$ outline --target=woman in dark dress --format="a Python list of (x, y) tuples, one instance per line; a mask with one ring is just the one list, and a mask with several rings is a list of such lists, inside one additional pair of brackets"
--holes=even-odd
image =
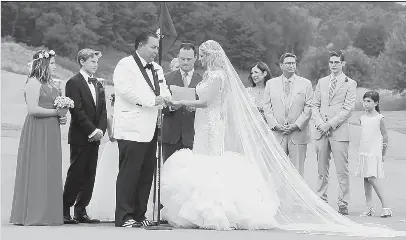
[(58, 225), (63, 224), (62, 191), (62, 161), (61, 138), (60, 124), (66, 124), (66, 117), (67, 109), (55, 109), (54, 105), (54, 101), (60, 93), (53, 83), (52, 75), (55, 70), (55, 51), (50, 51), (40, 50), (34, 54), (29, 75), (24, 90), (24, 96), (28, 111), (21, 134), (18, 152), (15, 183), (10, 222), (19, 225)]

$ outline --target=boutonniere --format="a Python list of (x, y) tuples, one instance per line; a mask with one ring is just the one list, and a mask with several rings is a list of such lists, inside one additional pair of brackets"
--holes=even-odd
[(105, 92), (105, 90), (103, 86), (99, 81), (98, 83), (98, 87), (100, 95), (101, 94)]

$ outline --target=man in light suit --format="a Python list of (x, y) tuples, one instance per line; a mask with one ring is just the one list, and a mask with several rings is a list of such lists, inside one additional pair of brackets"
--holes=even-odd
[(115, 227), (136, 227), (153, 225), (146, 218), (147, 205), (152, 183), (154, 170), (156, 166), (157, 128), (158, 108), (164, 106), (166, 99), (171, 97), (165, 81), (162, 67), (153, 61), (158, 54), (159, 42), (158, 36), (152, 32), (144, 32), (139, 35), (135, 41), (135, 52), (131, 55), (120, 60), (114, 71), (113, 77), (115, 93), (115, 105), (113, 121), (113, 137), (117, 139), (119, 151), (119, 171), (116, 184), (116, 202)]
[[(164, 115), (163, 122), (163, 158), (165, 162), (174, 152), (183, 148), (187, 148), (192, 149), (194, 137), (194, 121), (195, 113), (194, 109), (183, 107), (176, 109), (168, 107), (163, 110)], [(194, 70), (194, 66), (197, 56), (196, 47), (190, 43), (182, 43), (179, 50), (178, 59), (180, 69), (165, 74), (166, 83), (167, 83), (169, 87), (174, 86), (193, 88), (196, 88), (197, 84), (202, 80), (202, 76)]]
[(280, 66), (283, 72), (281, 76), (272, 79), (267, 82), (264, 95), (264, 111), (269, 127), (274, 131), (274, 135), (279, 141), (282, 147), (300, 174), (304, 176), (304, 162), (306, 157), (307, 145), (310, 141), (309, 122), (311, 115), (312, 94), (313, 96), (312, 86), (310, 81), (295, 74), (297, 57), (291, 53), (284, 53), (280, 59)]
[(344, 215), (348, 215), (349, 190), (348, 152), (350, 137), (350, 124), (348, 120), (355, 105), (357, 83), (345, 75), (342, 70), (345, 64), (344, 55), (340, 52), (330, 52), (329, 63), (331, 74), (319, 80), (314, 93), (314, 98), (312, 112), (316, 130), (314, 136), (316, 140), (316, 150), (318, 165), (318, 184), (317, 193), (320, 198), (327, 202), (328, 200), (327, 194), (329, 171), (330, 154), (332, 153), (335, 163), (339, 185), (338, 201), (339, 213)]

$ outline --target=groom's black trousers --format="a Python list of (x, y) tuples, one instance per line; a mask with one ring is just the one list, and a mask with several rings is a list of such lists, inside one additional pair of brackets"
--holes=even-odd
[(129, 219), (133, 219), (137, 221), (145, 220), (145, 214), (147, 210), (147, 206), (152, 184), (154, 172), (156, 164), (157, 136), (158, 132), (156, 128), (153, 138), (150, 142), (140, 142), (124, 140), (117, 140), (119, 151), (119, 171), (116, 184), (116, 199), (115, 222), (115, 226), (120, 226)]

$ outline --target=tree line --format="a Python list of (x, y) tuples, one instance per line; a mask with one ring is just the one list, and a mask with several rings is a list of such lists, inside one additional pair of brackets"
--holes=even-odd
[[(401, 4), (380, 2), (168, 2), (167, 5), (179, 36), (177, 41), (165, 59), (170, 60), (175, 56), (180, 42), (184, 41), (191, 42), (197, 45), (208, 39), (216, 40), (222, 45), (233, 64), (241, 71), (247, 71), (252, 63), (258, 61), (266, 61), (274, 76), (281, 74), (279, 66), (279, 56), (285, 52), (293, 52), (298, 58), (298, 73), (314, 82), (329, 73), (327, 61), (328, 50), (343, 50), (346, 55), (347, 64), (344, 71), (358, 82), (359, 86), (374, 88), (384, 88), (402, 92), (406, 87), (406, 9)], [(60, 54), (74, 59), (79, 49), (86, 47), (93, 47), (101, 50), (106, 49), (129, 53), (133, 50), (135, 37), (143, 30), (156, 30), (158, 18), (159, 3), (149, 2), (1, 2), (2, 32), (2, 36), (11, 36), (17, 41), (33, 46), (45, 46), (56, 51)]]

